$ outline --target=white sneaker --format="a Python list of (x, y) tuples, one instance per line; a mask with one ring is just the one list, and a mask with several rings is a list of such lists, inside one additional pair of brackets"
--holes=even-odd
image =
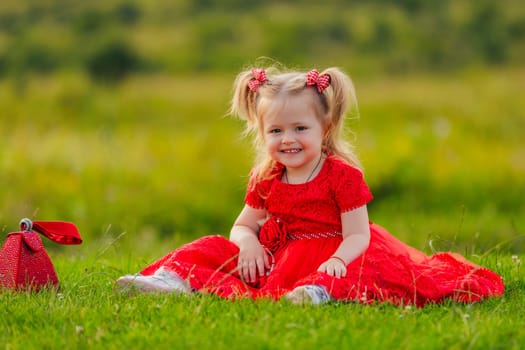
[(146, 276), (139, 274), (123, 276), (117, 279), (116, 283), (120, 291), (124, 292), (135, 291), (145, 293), (169, 293), (190, 294), (191, 289), (186, 281), (185, 281), (174, 272), (168, 271), (161, 267), (152, 275)]
[(305, 285), (297, 287), (292, 291), (288, 293), (284, 296), (284, 299), (294, 304), (302, 305), (309, 304), (314, 305), (318, 305), (323, 304), (328, 302), (332, 299), (325, 287), (318, 285)]

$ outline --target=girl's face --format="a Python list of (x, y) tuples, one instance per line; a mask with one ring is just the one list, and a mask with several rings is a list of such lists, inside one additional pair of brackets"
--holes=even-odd
[(315, 112), (314, 104), (315, 92), (307, 89), (297, 95), (280, 97), (276, 97), (276, 100), (269, 101), (270, 105), (263, 117), (263, 130), (265, 145), (268, 153), (272, 159), (284, 165), (289, 176), (294, 176), (296, 181), (305, 181), (316, 167), (321, 156), (324, 131), (320, 121)]

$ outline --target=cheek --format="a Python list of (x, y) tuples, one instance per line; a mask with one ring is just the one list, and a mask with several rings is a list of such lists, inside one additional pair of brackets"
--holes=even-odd
[(278, 138), (269, 136), (265, 140), (265, 145), (267, 150), (270, 151), (278, 149), (280, 145), (280, 142)]
[(275, 148), (279, 143), (275, 140), (277, 139), (271, 138), (267, 138), (266, 144), (267, 146), (267, 148)]

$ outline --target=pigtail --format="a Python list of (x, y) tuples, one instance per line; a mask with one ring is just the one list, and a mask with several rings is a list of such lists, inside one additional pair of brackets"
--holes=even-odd
[(327, 91), (330, 106), (330, 114), (334, 124), (338, 124), (344, 117), (350, 108), (352, 113), (357, 115), (358, 108), (357, 107), (357, 100), (353, 84), (350, 78), (338, 68), (329, 68), (322, 72), (322, 74), (326, 74), (330, 76), (330, 87), (332, 88)]
[(235, 80), (233, 88), (234, 91), (230, 109), (230, 114), (237, 116), (242, 120), (246, 121), (247, 125), (247, 133), (255, 129), (257, 125), (256, 110), (256, 92), (252, 91), (248, 86), (248, 84), (253, 77), (251, 69), (247, 71), (244, 71), (238, 74)]
[[(253, 189), (255, 184), (259, 182), (273, 165), (271, 158), (265, 154), (260, 129), (262, 126), (262, 121), (259, 117), (257, 110), (258, 94), (263, 90), (261, 85), (267, 80), (265, 71), (256, 68), (244, 71), (238, 74), (234, 82), (233, 89), (233, 95), (230, 108), (230, 115), (236, 116), (247, 123), (244, 132), (245, 136), (253, 135), (253, 142), (256, 152), (255, 164), (250, 177), (249, 189)], [(265, 80), (260, 77), (257, 79), (253, 76), (263, 71)], [(258, 79), (258, 82), (253, 81)]]
[(331, 67), (325, 70), (321, 73), (330, 76), (330, 88), (326, 89), (323, 93), (328, 109), (328, 116), (326, 132), (324, 141), (326, 150), (342, 158), (352, 165), (361, 169), (361, 164), (355, 153), (353, 145), (347, 142), (344, 133), (344, 119), (348, 112), (355, 116), (358, 116), (358, 107), (355, 89), (351, 80), (348, 76), (338, 68)]
[(234, 83), (234, 92), (230, 112), (231, 114), (236, 115), (241, 119), (247, 121), (247, 133), (256, 130), (260, 121), (257, 117), (257, 102), (259, 91), (268, 83), (268, 79), (265, 69), (255, 68), (250, 71), (241, 72), (237, 77)]

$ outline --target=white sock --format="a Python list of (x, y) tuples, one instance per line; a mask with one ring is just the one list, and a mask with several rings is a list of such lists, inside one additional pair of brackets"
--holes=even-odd
[(161, 266), (151, 277), (154, 281), (154, 283), (162, 287), (166, 286), (170, 289), (178, 290), (186, 292), (190, 292), (190, 289), (187, 282), (180, 277), (176, 272), (172, 271), (166, 270), (164, 266)]
[(324, 286), (318, 285), (306, 285), (304, 286), (303, 286), (310, 297), (313, 305), (314, 304), (315, 305), (328, 302), (330, 300), (330, 296)]
[(166, 270), (163, 266), (152, 275), (145, 276), (141, 274), (127, 275), (120, 278), (116, 281), (119, 286), (124, 289), (134, 288), (143, 292), (152, 292), (181, 293), (186, 294), (191, 293), (191, 289), (188, 283), (184, 280), (175, 272)]
[(293, 303), (298, 304), (308, 304), (317, 305), (329, 302), (331, 299), (331, 297), (327, 291), (326, 288), (320, 285), (306, 285), (297, 287), (292, 291), (285, 295), (285, 299)]

